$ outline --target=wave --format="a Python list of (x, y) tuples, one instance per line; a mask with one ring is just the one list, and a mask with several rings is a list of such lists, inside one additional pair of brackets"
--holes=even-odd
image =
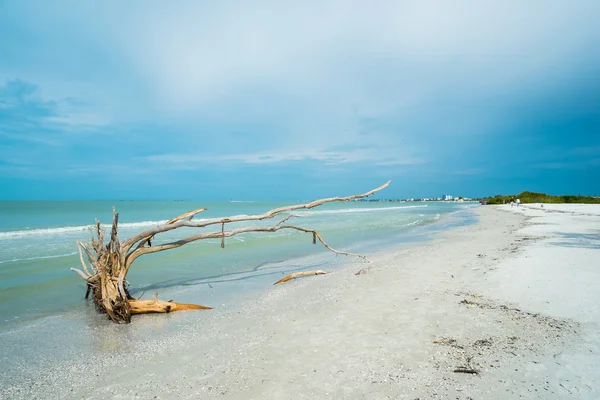
[(304, 216), (308, 216), (316, 214), (333, 214), (354, 213), (371, 212), (375, 212), (395, 210), (399, 210), (428, 207), (428, 205), (416, 205), (412, 206), (399, 206), (389, 207), (367, 208), (351, 208), (335, 210), (327, 210), (305, 211), (293, 211), (292, 213), (295, 215)]
[(30, 261), (42, 259), (49, 259), (67, 257), (78, 254), (76, 253), (78, 252), (74, 252), (70, 253), (56, 255), (46, 256), (32, 257), (19, 259), (15, 258), (16, 259), (6, 260), (0, 261), (0, 265), (1, 264), (12, 262), (29, 261)]
[[(0, 240), (22, 237), (51, 235), (75, 233), (89, 231), (90, 229), (94, 229), (95, 225), (91, 224), (89, 225), (71, 226), (51, 228), (41, 228), (12, 231), (0, 232)], [(168, 220), (163, 220), (159, 221), (147, 221), (128, 223), (119, 223), (119, 228), (138, 228), (151, 227), (166, 223)], [(112, 225), (108, 224), (100, 224), (105, 229), (110, 229)]]
[[(9, 231), (0, 232), (0, 241), (5, 240), (23, 237), (42, 236), (83, 233), (95, 228), (94, 224), (88, 225), (69, 226), (50, 228), (38, 228)], [(412, 205), (410, 206), (378, 207), (374, 208), (349, 208), (334, 210), (296, 211), (291, 212), (296, 216), (301, 217), (308, 217), (314, 215), (339, 214), (352, 213), (380, 212), (391, 211), (399, 211), (411, 209), (428, 207), (428, 205)], [(146, 221), (126, 223), (119, 223), (120, 229), (135, 228), (148, 228), (163, 224), (168, 220), (159, 220), (157, 221)], [(219, 217), (211, 219), (196, 219), (193, 221), (209, 221), (218, 220), (223, 217)], [(110, 229), (111, 224), (102, 224), (103, 229)], [(244, 214), (240, 214), (233, 217), (247, 217), (250, 215)]]

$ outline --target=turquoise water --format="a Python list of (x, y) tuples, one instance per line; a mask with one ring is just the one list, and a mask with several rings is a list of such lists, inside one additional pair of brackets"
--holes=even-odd
[[(68, 268), (80, 266), (76, 246), (76, 240), (88, 241), (91, 235), (91, 227), (96, 218), (107, 225), (111, 221), (113, 205), (120, 214), (120, 234), (121, 241), (136, 233), (155, 226), (187, 211), (205, 206), (209, 210), (199, 215), (195, 219), (213, 218), (234, 215), (259, 214), (273, 208), (294, 203), (241, 202), (199, 203), (193, 202), (0, 202), (0, 324), (4, 330), (16, 328), (21, 324), (41, 318), (62, 315), (85, 306), (83, 298), (85, 287), (82, 280)], [(320, 245), (312, 245), (312, 235), (294, 231), (279, 231), (275, 233), (250, 233), (226, 239), (226, 250), (220, 249), (220, 240), (200, 241), (174, 250), (142, 257), (136, 260), (128, 277), (133, 294), (186, 290), (187, 300), (205, 304), (200, 290), (191, 292), (187, 289), (210, 278), (212, 282), (229, 281), (236, 288), (236, 276), (243, 274), (282, 274), (274, 266), (289, 272), (319, 264), (319, 268), (337, 258)], [(339, 250), (369, 252), (373, 243), (390, 242), (396, 237), (435, 223), (447, 214), (464, 209), (469, 205), (449, 203), (350, 202), (330, 204), (308, 211), (297, 211), (289, 222), (304, 227), (316, 228), (330, 245)], [(180, 238), (199, 232), (190, 227), (156, 237), (155, 244)], [(280, 218), (253, 223), (254, 225), (269, 226), (276, 224)], [(202, 232), (213, 232), (214, 228), (205, 228)], [(239, 291), (245, 288), (240, 280)]]

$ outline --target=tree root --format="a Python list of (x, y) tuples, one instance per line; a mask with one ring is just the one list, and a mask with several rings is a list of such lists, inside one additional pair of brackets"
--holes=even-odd
[(128, 301), (131, 308), (131, 314), (161, 313), (165, 313), (188, 310), (209, 310), (213, 308), (194, 304), (188, 304), (173, 302), (172, 300), (168, 301), (164, 301), (158, 300), (158, 295), (156, 294), (154, 300), (130, 300)]

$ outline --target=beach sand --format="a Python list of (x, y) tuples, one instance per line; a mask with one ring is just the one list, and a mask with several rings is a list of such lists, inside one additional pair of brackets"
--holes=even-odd
[[(236, 311), (195, 313), (197, 323), (189, 324), (160, 344), (149, 342), (136, 353), (101, 357), (82, 364), (58, 365), (28, 385), (8, 384), (0, 392), (8, 398), (225, 399), (387, 399), (595, 399), (600, 397), (600, 207), (590, 206), (544, 206), (528, 205), (523, 207), (495, 206), (477, 207), (478, 223), (438, 233), (432, 240), (420, 244), (395, 246), (370, 256), (370, 264), (349, 260), (348, 265), (332, 274), (297, 279), (274, 287)], [(364, 266), (371, 267), (365, 274), (355, 275)], [(475, 370), (476, 374), (456, 371)]]

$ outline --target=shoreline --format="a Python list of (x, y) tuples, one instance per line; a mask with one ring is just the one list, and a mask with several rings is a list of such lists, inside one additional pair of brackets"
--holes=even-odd
[[(332, 260), (325, 248), (311, 245), (310, 239), (288, 232), (263, 238), (259, 235), (242, 235), (229, 241), (226, 251), (221, 250), (218, 241), (208, 241), (185, 247), (175, 252), (162, 253), (144, 260), (144, 265), (133, 269), (129, 280), (134, 284), (129, 288), (136, 298), (144, 293), (151, 298), (156, 291), (165, 296), (179, 299), (178, 291), (189, 293), (190, 286), (216, 281), (215, 290), (202, 291), (195, 299), (192, 294), (185, 302), (204, 304), (215, 300), (222, 303), (218, 295), (225, 279), (234, 279), (255, 273), (255, 269), (274, 264), (279, 266), (268, 271), (301, 269), (304, 265), (321, 264)], [(67, 268), (81, 265), (76, 253), (70, 252), (73, 248), (72, 243), (83, 238), (78, 235), (59, 234), (47, 240), (40, 237), (26, 237), (0, 240), (0, 256), (4, 262), (0, 276), (0, 293), (3, 298), (0, 305), (0, 332), (22, 326), (30, 321), (85, 308), (81, 298), (86, 289), (81, 279)], [(350, 208), (346, 205), (340, 205), (335, 208), (317, 211), (323, 213), (308, 217), (299, 222), (319, 228), (332, 247), (350, 249), (369, 254), (375, 249), (374, 244), (404, 240), (398, 234), (404, 231), (415, 232), (430, 224), (441, 215), (446, 215), (459, 207), (434, 207), (422, 205), (413, 210), (413, 206), (388, 213), (370, 212), (387, 210), (381, 206), (374, 208)], [(164, 268), (164, 264), (178, 266), (172, 273)], [(137, 215), (142, 220), (150, 220), (153, 215)], [(229, 298), (234, 290), (228, 290), (225, 297)], [(80, 206), (79, 215), (88, 209)], [(32, 246), (43, 240), (43, 246)], [(248, 286), (238, 280), (242, 289)], [(239, 213), (253, 210), (238, 209)], [(334, 264), (342, 264), (335, 259)], [(265, 282), (267, 287), (273, 282)]]
[[(331, 257), (332, 253), (321, 247), (317, 251), (300, 256), (260, 264), (247, 270), (221, 274), (215, 271), (215, 275), (191, 279), (182, 279), (143, 285), (133, 289), (132, 296), (137, 297), (144, 294), (147, 299), (153, 292), (158, 292), (160, 297), (176, 298), (181, 301), (193, 303), (198, 302), (209, 305), (230, 304), (239, 293), (244, 299), (248, 295), (257, 296), (265, 290), (269, 289), (271, 284), (280, 278), (293, 272), (318, 268), (337, 270), (353, 260), (349, 257)], [(435, 222), (419, 225), (408, 231), (401, 231), (391, 236), (377, 239), (368, 239), (354, 243), (344, 248), (348, 252), (369, 254), (379, 252), (395, 245), (401, 244), (408, 245), (430, 240), (430, 236), (457, 226), (467, 225), (473, 222), (467, 215), (473, 213), (468, 209), (462, 209), (443, 214)], [(28, 316), (24, 319), (19, 319), (16, 324), (12, 321), (6, 320), (8, 326), (0, 328), (0, 334), (16, 332), (30, 325), (42, 324), (48, 319), (68, 317), (74, 311), (78, 312), (86, 309), (88, 305), (82, 302), (77, 295), (69, 306), (54, 310), (51, 314), (43, 314)], [(193, 296), (193, 287), (227, 284), (235, 281), (245, 281), (240, 287), (221, 287), (220, 291), (209, 290), (204, 293), (205, 298), (199, 299)], [(85, 292), (85, 286), (76, 281), (81, 291)], [(245, 293), (244, 286), (251, 286), (250, 293)], [(271, 278), (259, 278), (270, 274)], [(458, 212), (463, 217), (455, 217)]]
[[(433, 240), (408, 246), (391, 246), (370, 257), (370, 269), (365, 275), (353, 275), (365, 265), (351, 261), (331, 274), (294, 280), (267, 291), (238, 310), (224, 311), (175, 319), (165, 316), (136, 319), (129, 334), (111, 327), (96, 327), (95, 332), (101, 342), (130, 346), (123, 358), (100, 357), (85, 365), (60, 365), (61, 372), (29, 384), (33, 386), (4, 388), (9, 398), (154, 398), (386, 398), (429, 398), (435, 395), (441, 398), (556, 398), (578, 396), (592, 398), (599, 393), (593, 383), (593, 370), (579, 368), (598, 358), (598, 353), (583, 354), (580, 349), (600, 344), (593, 332), (598, 322), (594, 313), (587, 322), (576, 315), (566, 315), (547, 310), (538, 311), (539, 304), (526, 302), (518, 293), (499, 290), (511, 285), (510, 266), (529, 256), (531, 243), (542, 244), (549, 239), (523, 239), (534, 236), (526, 231), (538, 227), (522, 215), (500, 207), (487, 206), (475, 209), (480, 218), (475, 224), (436, 233)], [(166, 341), (154, 341), (151, 336), (144, 342), (120, 341), (128, 336), (152, 333), (152, 324), (163, 326), (172, 322), (179, 331)], [(479, 371), (478, 375), (453, 372), (462, 367)], [(540, 281), (539, 270), (535, 276), (522, 276), (519, 281)], [(572, 360), (587, 361), (577, 367)], [(545, 211), (527, 210), (522, 213), (536, 213)], [(565, 378), (556, 383), (555, 375)]]

